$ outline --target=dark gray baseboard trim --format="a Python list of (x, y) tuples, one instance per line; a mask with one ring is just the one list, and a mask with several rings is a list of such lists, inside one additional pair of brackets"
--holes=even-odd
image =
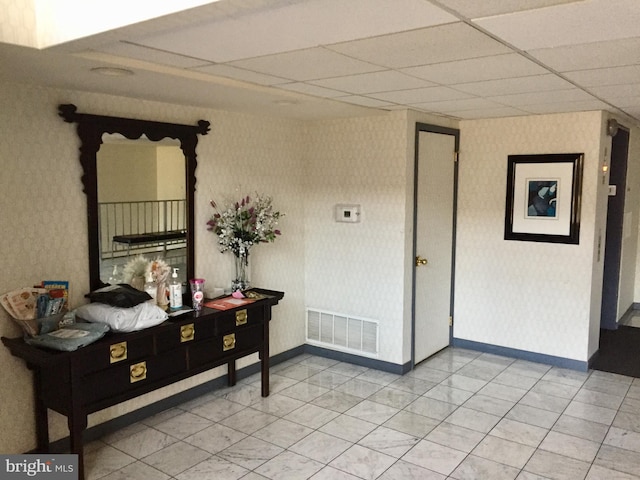
[(586, 372), (589, 368), (589, 362), (582, 361), (532, 352), (515, 349), (477, 342), (456, 338), (452, 338), (452, 346), (455, 347), (478, 351), (486, 353), (490, 353), (533, 362), (545, 364), (563, 368)]
[(403, 365), (388, 362), (329, 349), (306, 344), (304, 345), (305, 353), (311, 354), (335, 360), (342, 361), (365, 367), (387, 372), (401, 375), (406, 373), (411, 370), (411, 364), (407, 363)]
[[(171, 408), (195, 399), (214, 390), (227, 386), (227, 374), (170, 396), (136, 410), (89, 428), (83, 432), (83, 440), (85, 444), (132, 424)], [(304, 346), (300, 346), (270, 357), (270, 367), (305, 353)], [(70, 448), (70, 438), (66, 437), (50, 443), (50, 452), (57, 453), (68, 452)], [(237, 370), (237, 381), (246, 378), (261, 371), (259, 362)], [(36, 453), (34, 450), (26, 453)]]

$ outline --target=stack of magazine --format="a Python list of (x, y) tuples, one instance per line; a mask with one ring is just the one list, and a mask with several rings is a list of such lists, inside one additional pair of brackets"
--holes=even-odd
[(69, 281), (43, 281), (40, 285), (17, 289), (0, 296), (0, 303), (9, 314), (23, 329), (29, 335), (34, 336), (39, 334), (39, 324), (38, 320), (63, 314), (67, 310), (69, 294)]

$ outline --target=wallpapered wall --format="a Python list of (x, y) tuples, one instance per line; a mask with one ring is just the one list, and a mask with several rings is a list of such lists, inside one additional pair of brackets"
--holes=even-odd
[[(599, 191), (600, 167), (602, 154), (603, 120), (601, 112), (461, 122), (461, 152), (459, 170), (458, 225), (455, 292), (454, 336), (461, 339), (584, 361), (595, 351), (588, 351), (592, 323), (599, 325), (599, 312), (592, 311), (592, 282), (597, 283), (602, 264), (597, 262), (596, 237), (604, 219), (597, 216), (598, 202), (606, 201), (606, 193)], [(572, 245), (504, 240), (505, 201), (507, 158), (510, 154), (568, 153), (585, 153), (582, 195), (580, 245)]]
[[(86, 206), (80, 178), (82, 173), (78, 157), (78, 141), (74, 125), (65, 123), (57, 114), (58, 103), (74, 103), (83, 112), (193, 124), (202, 118), (211, 121), (211, 132), (200, 139), (197, 149), (198, 159), (195, 211), (196, 273), (206, 279), (208, 286), (227, 286), (233, 274), (233, 257), (219, 252), (212, 234), (206, 230), (206, 222), (211, 214), (210, 199), (222, 202), (258, 191), (273, 196), (275, 206), (286, 213), (279, 224), (284, 234), (272, 244), (259, 245), (251, 253), (251, 279), (254, 285), (285, 291), (285, 299), (275, 309), (272, 323), (271, 352), (276, 354), (303, 344), (304, 338), (303, 253), (303, 166), (301, 161), (304, 144), (301, 126), (292, 121), (261, 118), (183, 106), (156, 103), (109, 96), (3, 84), (0, 91), (0, 165), (0, 202), (2, 213), (0, 256), (3, 260), (0, 289), (2, 293), (46, 279), (68, 279), (71, 283), (71, 306), (82, 304), (88, 285)], [(1, 452), (23, 452), (35, 447), (31, 377), (23, 362), (13, 357), (3, 346), (0, 350), (0, 396)], [(226, 373), (223, 367), (92, 415), (89, 420), (91, 426)], [(65, 418), (54, 414), (51, 420), (51, 438), (56, 439), (68, 435)], [(21, 332), (2, 310), (0, 314), (0, 335), (14, 337)], [(239, 368), (258, 359), (255, 355), (239, 364)]]

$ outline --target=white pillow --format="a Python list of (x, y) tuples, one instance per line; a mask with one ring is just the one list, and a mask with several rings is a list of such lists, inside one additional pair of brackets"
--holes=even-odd
[(81, 306), (76, 309), (76, 316), (90, 322), (107, 324), (113, 331), (122, 332), (130, 332), (144, 329), (161, 323), (168, 319), (167, 313), (156, 305), (149, 302), (144, 302), (133, 307), (124, 308), (111, 306), (103, 303), (94, 302)]

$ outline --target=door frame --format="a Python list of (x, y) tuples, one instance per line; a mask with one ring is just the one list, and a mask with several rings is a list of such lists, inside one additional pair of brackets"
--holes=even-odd
[(617, 188), (616, 197), (608, 197), (607, 217), (606, 221), (604, 259), (600, 325), (600, 329), (617, 330), (620, 313), (618, 309), (620, 286), (621, 261), (625, 210), (630, 138), (630, 129), (620, 124), (617, 133), (612, 136), (609, 172), (610, 170), (609, 185), (613, 181)]
[[(452, 262), (452, 267), (450, 297), (450, 315), (453, 315), (455, 275), (456, 228), (457, 218), (458, 174), (458, 158), (460, 138), (460, 130), (452, 128), (418, 122), (416, 122), (414, 145), (414, 170), (413, 193), (413, 227), (412, 250), (411, 319), (411, 369), (415, 368), (415, 338), (416, 324), (415, 311), (416, 289), (416, 271), (415, 260), (417, 253), (417, 233), (418, 209), (418, 173), (420, 146), (420, 133), (424, 132), (448, 135), (453, 135), (455, 144), (454, 147), (455, 162), (454, 167), (453, 203)], [(449, 326), (449, 345), (453, 336), (453, 325)]]

